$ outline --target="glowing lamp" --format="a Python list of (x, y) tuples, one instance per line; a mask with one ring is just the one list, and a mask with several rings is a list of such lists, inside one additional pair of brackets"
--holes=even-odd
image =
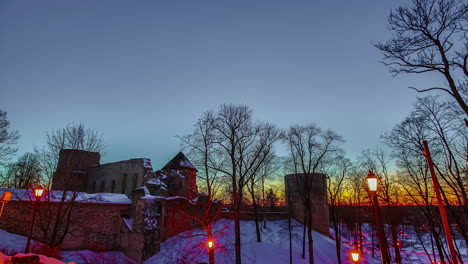
[(368, 184), (369, 190), (376, 193), (378, 185), (377, 176), (376, 178), (375, 174), (370, 171), (366, 179)]
[(208, 240), (208, 246), (211, 250), (212, 246), (213, 248), (214, 242), (210, 240), (209, 242)]
[(42, 197), (44, 193), (44, 189), (41, 187), (37, 187), (39, 188), (34, 189), (34, 195), (37, 199), (38, 198)]
[(351, 257), (353, 261), (357, 263), (358, 262), (360, 258), (360, 255), (359, 250), (358, 252), (355, 248), (352, 252), (351, 250)]
[(3, 192), (2, 196), (0, 198), (0, 202), (4, 203), (8, 202), (11, 198), (11, 194), (12, 196), (11, 192)]

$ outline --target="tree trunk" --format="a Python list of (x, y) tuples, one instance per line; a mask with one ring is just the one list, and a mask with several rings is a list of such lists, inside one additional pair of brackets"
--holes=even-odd
[(442, 248), (442, 246), (439, 235), (438, 236), (437, 232), (434, 227), (431, 227), (430, 230), (434, 238), (437, 249), (439, 253), (439, 256), (441, 264), (445, 264), (445, 261), (444, 252)]
[(336, 217), (335, 209), (333, 201), (330, 205), (330, 213), (332, 221), (333, 226), (335, 230), (335, 238), (336, 252), (338, 263), (339, 264), (341, 264), (341, 236)]
[(235, 236), (235, 250), (236, 260), (236, 264), (240, 264), (242, 263), (241, 258), (241, 242), (240, 233), (241, 235), (240, 224), (239, 205), (236, 201), (234, 216)]
[(305, 243), (306, 239), (305, 241), (306, 230), (307, 220), (307, 216), (305, 208), (304, 209), (304, 213), (303, 224), (303, 228), (302, 245), (302, 254), (301, 256), (304, 260), (305, 258)]
[(394, 250), (395, 254), (395, 262), (398, 262), (396, 263), (401, 264), (401, 260), (400, 249), (398, 243), (398, 235), (395, 224), (392, 223), (391, 226), (391, 232), (393, 243)]
[(308, 243), (309, 261), (310, 264), (314, 264), (313, 242), (312, 231), (312, 211), (310, 207), (309, 208), (308, 213), (309, 211), (308, 220), (308, 229), (307, 227)]
[(256, 230), (257, 242), (262, 242), (261, 237), (259, 221), (258, 216), (258, 206), (255, 201), (255, 198), (253, 201), (254, 217)]
[[(289, 204), (288, 209), (288, 226), (289, 244), (289, 263), (292, 264), (292, 233), (291, 216), (291, 211), (290, 207), (291, 207)], [(288, 196), (288, 202), (290, 198)]]

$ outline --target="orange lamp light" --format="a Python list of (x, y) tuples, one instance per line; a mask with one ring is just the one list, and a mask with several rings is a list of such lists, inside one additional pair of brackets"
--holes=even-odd
[(43, 196), (44, 194), (44, 189), (41, 187), (37, 187), (39, 188), (34, 189), (34, 196), (37, 198), (39, 198)]
[(208, 246), (211, 250), (212, 246), (213, 248), (214, 242), (210, 240), (209, 242), (208, 240)]
[(377, 191), (378, 185), (378, 180), (375, 174), (370, 171), (366, 179), (368, 184), (369, 190), (373, 192)]
[(354, 262), (358, 262), (360, 258), (360, 254), (359, 251), (355, 250), (354, 250), (352, 251), (351, 252), (351, 257)]

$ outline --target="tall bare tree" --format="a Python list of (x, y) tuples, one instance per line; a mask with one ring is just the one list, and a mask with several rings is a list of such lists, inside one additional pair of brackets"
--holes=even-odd
[(266, 123), (255, 122), (252, 117), (252, 111), (249, 107), (241, 105), (224, 104), (215, 112), (212, 118), (214, 138), (214, 152), (222, 161), (218, 165), (211, 168), (226, 176), (230, 181), (231, 187), (230, 191), (234, 208), (235, 246), (235, 254), (236, 264), (241, 264), (240, 210), (240, 206), (244, 197), (244, 189), (249, 182), (252, 176), (256, 174), (265, 162), (272, 151), (273, 143), (276, 139), (276, 129), (273, 125)]
[[(382, 201), (384, 206), (387, 208), (385, 216), (390, 227), (390, 233), (392, 237), (392, 243), (394, 255), (394, 259), (396, 263), (401, 263), (401, 255), (398, 243), (398, 231), (401, 220), (394, 209), (397, 206), (401, 205), (399, 198), (401, 194), (401, 190), (400, 185), (397, 180), (398, 176), (397, 174), (392, 174), (389, 169), (390, 163), (389, 155), (382, 148), (378, 148), (371, 150), (364, 150), (360, 158), (360, 165), (364, 171), (373, 171), (379, 178), (379, 186), (378, 198)], [(381, 247), (387, 247), (386, 243), (385, 245), (381, 245)]]
[(468, 5), (466, 1), (460, 0), (412, 0), (410, 6), (402, 6), (391, 12), (388, 21), (390, 30), (393, 34), (393, 38), (385, 43), (374, 44), (384, 55), (383, 63), (389, 67), (391, 72), (396, 75), (400, 73), (427, 73), (434, 72), (442, 76), (446, 84), (423, 89), (414, 89), (419, 92), (438, 90), (445, 92), (454, 98), (464, 113), (468, 115), (468, 108), (466, 101), (468, 94), (468, 34)]
[(431, 146), (434, 164), (441, 187), (441, 193), (449, 212), (458, 225), (460, 233), (467, 244), (467, 231), (465, 230), (468, 212), (467, 207), (467, 152), (467, 128), (462, 126), (464, 113), (449, 102), (441, 101), (436, 97), (419, 98), (415, 105), (415, 109), (404, 121), (399, 124), (388, 134), (384, 136), (385, 142), (392, 147), (398, 166), (402, 171), (401, 184), (411, 202), (417, 204), (429, 225), (429, 230), (433, 237), (442, 262), (444, 262), (445, 251), (440, 235), (436, 230), (440, 227), (440, 216), (432, 209), (434, 192), (423, 151), (422, 141), (427, 140)]
[[(308, 250), (310, 263), (314, 264), (312, 228), (312, 216), (313, 212), (311, 207), (312, 201), (312, 194), (311, 192), (313, 180), (313, 173), (322, 172), (326, 163), (333, 158), (333, 156), (342, 152), (339, 143), (343, 142), (342, 137), (332, 130), (328, 130), (324, 131), (314, 124), (300, 126), (291, 126), (284, 136), (284, 141), (288, 145), (295, 176), (295, 184), (304, 209), (304, 226), (307, 226)], [(303, 242), (303, 258), (304, 256), (304, 250), (305, 242)]]
[(4, 165), (6, 161), (8, 161), (11, 157), (13, 155), (17, 152), (17, 148), (15, 145), (20, 136), (17, 130), (10, 130), (10, 123), (7, 118), (7, 112), (1, 109), (0, 110), (0, 165)]
[(336, 207), (342, 204), (342, 200), (345, 188), (344, 186), (351, 170), (353, 166), (352, 162), (347, 158), (341, 155), (340, 155), (326, 168), (326, 172), (328, 176), (329, 182), (327, 185), (328, 199), (328, 203), (330, 210), (330, 217), (335, 233), (335, 239), (337, 259), (339, 264), (342, 264), (341, 257), (341, 235)]

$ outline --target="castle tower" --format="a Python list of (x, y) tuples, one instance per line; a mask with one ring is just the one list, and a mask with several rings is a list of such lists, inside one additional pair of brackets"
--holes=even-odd
[(309, 190), (312, 200), (311, 198), (312, 219), (312, 228), (317, 231), (323, 233), (321, 234), (329, 235), (329, 210), (327, 202), (326, 175), (319, 173), (312, 173), (308, 174), (289, 174), (284, 177), (285, 183), (286, 203), (291, 209), (293, 218), (304, 224), (304, 205), (299, 192), (303, 191), (302, 182), (310, 181), (311, 185)]
[(194, 199), (198, 194), (197, 186), (196, 181), (196, 175), (198, 171), (195, 167), (181, 151), (176, 156), (165, 165), (161, 170), (168, 178), (162, 180), (167, 183), (168, 188), (169, 196), (182, 196), (186, 197), (190, 199)]
[(87, 183), (89, 174), (89, 167), (92, 165), (98, 165), (100, 161), (100, 154), (97, 152), (92, 152), (74, 149), (61, 149), (59, 153), (59, 158), (56, 170), (54, 173), (53, 178), (52, 189), (57, 190), (62, 190), (85, 191), (87, 187)]

